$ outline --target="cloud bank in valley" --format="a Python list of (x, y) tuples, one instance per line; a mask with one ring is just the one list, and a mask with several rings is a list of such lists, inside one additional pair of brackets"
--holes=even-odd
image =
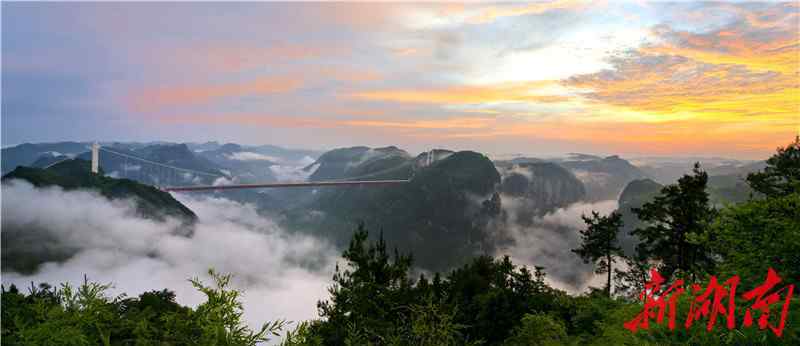
[(176, 195), (179, 200), (200, 216), (193, 235), (188, 238), (173, 233), (178, 221), (159, 222), (137, 218), (131, 201), (112, 202), (94, 193), (83, 191), (64, 191), (59, 188), (37, 189), (25, 182), (16, 181), (3, 185), (2, 232), (23, 227), (46, 232), (51, 243), (77, 250), (76, 254), (62, 263), (45, 263), (33, 274), (28, 275), (12, 272), (3, 272), (2, 283), (27, 287), (31, 281), (55, 284), (63, 282), (80, 283), (85, 273), (91, 281), (114, 283), (112, 294), (125, 293), (135, 295), (148, 290), (168, 288), (175, 291), (179, 303), (195, 305), (205, 301), (204, 296), (193, 289), (187, 278), (198, 276), (207, 283), (212, 282), (205, 272), (212, 267), (219, 272), (234, 274), (233, 286), (244, 291), (245, 318), (254, 328), (263, 321), (282, 318), (297, 321), (316, 317), (316, 301), (327, 297), (327, 289), (338, 254), (333, 247), (315, 238), (288, 233), (270, 220), (258, 214), (253, 206), (219, 198)]
[(510, 256), (513, 262), (531, 268), (535, 266), (542, 266), (547, 275), (546, 280), (551, 286), (572, 293), (579, 293), (591, 286), (600, 287), (605, 284), (601, 277), (594, 275), (592, 264), (586, 264), (575, 254), (570, 250), (578, 247), (580, 243), (580, 237), (579, 230), (586, 227), (580, 215), (589, 214), (594, 210), (602, 214), (608, 214), (617, 209), (617, 202), (613, 200), (602, 201), (594, 203), (576, 203), (564, 208), (560, 208), (541, 217), (537, 217), (531, 225), (527, 225), (517, 220), (522, 205), (516, 198), (503, 195), (502, 200), (503, 208), (508, 216), (507, 222), (503, 225), (502, 233), (513, 241), (510, 245), (500, 248), (495, 255), (500, 256), (506, 255)]
[[(298, 321), (317, 317), (316, 301), (327, 298), (327, 289), (339, 252), (329, 244), (316, 238), (287, 232), (257, 212), (254, 206), (221, 198), (175, 195), (200, 217), (191, 237), (176, 236), (177, 221), (157, 222), (136, 217), (133, 203), (124, 200), (111, 202), (95, 193), (84, 191), (64, 191), (59, 188), (36, 188), (25, 182), (16, 181), (3, 185), (2, 226), (4, 243), (10, 229), (33, 229), (46, 234), (47, 247), (67, 249), (76, 254), (65, 261), (44, 263), (34, 274), (3, 272), (2, 283), (27, 287), (31, 281), (54, 283), (68, 282), (79, 283), (85, 274), (93, 281), (114, 283), (112, 294), (125, 293), (135, 296), (144, 291), (166, 288), (174, 290), (180, 304), (197, 305), (205, 299), (186, 279), (197, 276), (209, 283), (207, 268), (234, 275), (234, 286), (245, 291), (244, 298), (245, 316), (251, 325), (280, 318)], [(580, 241), (578, 230), (584, 227), (580, 216), (594, 210), (607, 214), (616, 209), (616, 202), (577, 203), (536, 218), (532, 224), (520, 222), (517, 218), (523, 205), (510, 196), (503, 196), (503, 207), (509, 219), (497, 230), (513, 241), (496, 252), (496, 256), (509, 255), (518, 265), (544, 266), (549, 285), (577, 294), (590, 286), (602, 286), (602, 280), (592, 272), (592, 267), (569, 250), (577, 247)]]

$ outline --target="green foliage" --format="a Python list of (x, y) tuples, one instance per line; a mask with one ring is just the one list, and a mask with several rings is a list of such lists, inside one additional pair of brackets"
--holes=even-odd
[(566, 343), (567, 337), (566, 328), (564, 322), (557, 317), (541, 313), (535, 313), (533, 314), (525, 314), (522, 319), (520, 325), (514, 329), (513, 335), (504, 342), (504, 345), (510, 346), (543, 345), (562, 345)]
[(632, 233), (639, 237), (642, 242), (637, 248), (645, 257), (660, 261), (659, 270), (665, 277), (670, 278), (677, 273), (687, 276), (696, 277), (697, 273), (707, 272), (714, 263), (705, 249), (699, 244), (690, 242), (689, 238), (694, 235), (701, 234), (713, 219), (715, 212), (709, 203), (709, 196), (705, 189), (708, 179), (708, 174), (700, 169), (699, 164), (695, 164), (692, 175), (686, 175), (679, 179), (677, 184), (668, 185), (662, 189), (660, 195), (656, 196), (653, 201), (646, 203), (641, 207), (633, 210), (646, 226), (637, 229)]
[(558, 298), (561, 293), (551, 289), (544, 282), (543, 268), (537, 267), (534, 274), (524, 267), (519, 268), (512, 263), (508, 257), (498, 260), (482, 255), (460, 269), (453, 270), (443, 283), (445, 300), (448, 304), (459, 307), (455, 321), (466, 326), (465, 333), (468, 340), (482, 340), (490, 344), (500, 342), (507, 338), (511, 330), (524, 314), (536, 310), (551, 310), (556, 307)]
[(312, 321), (305, 321), (299, 323), (293, 330), (287, 331), (280, 345), (283, 346), (319, 346), (323, 345), (321, 337), (314, 334), (313, 325), (318, 322)]
[(568, 315), (568, 309), (559, 307), (569, 298), (566, 294), (549, 288), (544, 282), (543, 268), (536, 268), (534, 273), (523, 267), (517, 267), (507, 258), (496, 260), (487, 256), (481, 256), (464, 266), (453, 271), (445, 278), (435, 275), (432, 281), (422, 276), (417, 280), (409, 279), (410, 257), (396, 254), (391, 258), (381, 237), (376, 243), (369, 243), (366, 229), (360, 225), (343, 257), (348, 261), (344, 269), (337, 268), (333, 278), (334, 283), (330, 290), (331, 298), (318, 304), (321, 320), (309, 328), (327, 345), (367, 344), (382, 345), (398, 344), (405, 345), (446, 345), (483, 342), (493, 344), (503, 342), (525, 314), (538, 310), (553, 311), (560, 315)]
[(196, 317), (202, 328), (198, 345), (255, 345), (269, 340), (268, 335), (278, 336), (285, 323), (283, 320), (277, 320), (270, 323), (265, 323), (258, 332), (251, 331), (242, 320), (243, 311), (239, 298), (241, 293), (234, 289), (227, 289), (232, 275), (221, 275), (209, 269), (209, 274), (214, 281), (214, 286), (205, 286), (199, 279), (195, 278), (190, 280), (195, 288), (206, 295), (207, 301), (199, 306), (195, 312)]
[(769, 197), (785, 196), (796, 193), (800, 193), (800, 136), (797, 136), (794, 142), (783, 148), (778, 148), (777, 153), (767, 160), (767, 167), (761, 172), (752, 173), (748, 175), (747, 180), (751, 187), (755, 190)]
[(772, 267), (790, 283), (799, 283), (800, 277), (800, 192), (788, 195), (754, 200), (737, 205), (730, 206), (722, 210), (719, 216), (706, 233), (694, 238), (697, 242), (714, 251), (719, 258), (718, 273), (724, 276), (741, 275), (743, 282), (756, 282), (762, 280), (768, 268)]
[(455, 322), (455, 311), (452, 311), (442, 304), (435, 301), (432, 295), (429, 295), (423, 304), (416, 304), (411, 307), (411, 317), (410, 330), (408, 344), (424, 346), (451, 345), (459, 345), (461, 338), (461, 332), (465, 327)]
[(231, 345), (252, 346), (268, 340), (268, 336), (275, 335), (285, 324), (281, 320), (266, 324), (257, 332), (251, 331), (241, 319), (242, 313), (239, 292), (228, 288), (230, 276), (210, 272), (216, 286), (206, 286), (196, 279), (191, 282), (209, 298), (195, 310), (175, 303), (175, 294), (167, 290), (146, 292), (135, 298), (116, 297), (110, 299), (105, 293), (111, 286), (87, 281), (76, 288), (66, 283), (56, 289), (46, 284), (31, 287), (27, 295), (20, 293), (15, 285), (2, 290), (2, 345)]
[(348, 262), (343, 270), (337, 265), (333, 278), (334, 284), (329, 290), (331, 297), (329, 301), (318, 302), (319, 315), (324, 318), (326, 322), (319, 325), (319, 331), (327, 343), (343, 343), (350, 333), (362, 336), (361, 331), (369, 331), (368, 335), (363, 335), (363, 339), (375, 343), (384, 341), (383, 337), (390, 334), (394, 328), (394, 321), (407, 319), (407, 311), (402, 307), (407, 307), (414, 301), (411, 292), (411, 282), (408, 278), (408, 271), (411, 264), (411, 257), (400, 255), (396, 250), (393, 258), (390, 257), (382, 237), (374, 244), (367, 244), (368, 233), (362, 223), (354, 235), (349, 247), (343, 254), (343, 258)]
[(611, 295), (611, 289), (613, 266), (616, 257), (622, 256), (622, 250), (619, 246), (617, 240), (617, 235), (622, 225), (621, 214), (617, 212), (613, 212), (607, 216), (601, 216), (597, 211), (592, 211), (591, 218), (584, 215), (582, 217), (588, 228), (580, 231), (581, 235), (581, 246), (577, 249), (571, 250), (578, 255), (587, 263), (596, 263), (597, 265), (595, 272), (599, 274), (607, 273), (607, 283), (605, 289), (608, 297)]

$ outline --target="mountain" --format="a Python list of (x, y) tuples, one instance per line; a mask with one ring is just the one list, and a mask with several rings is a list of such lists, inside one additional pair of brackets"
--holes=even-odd
[(134, 199), (136, 203), (136, 209), (141, 217), (158, 220), (163, 220), (167, 217), (177, 218), (187, 223), (193, 223), (197, 217), (192, 211), (176, 200), (168, 193), (157, 189), (152, 186), (143, 184), (127, 179), (117, 179), (98, 174), (91, 173), (89, 160), (73, 159), (58, 163), (46, 169), (26, 167), (19, 167), (2, 177), (2, 181), (6, 182), (15, 179), (25, 180), (37, 187), (58, 186), (66, 190), (87, 189), (95, 190), (109, 199)]
[(319, 157), (321, 152), (303, 149), (293, 149), (270, 145), (261, 145), (259, 146), (252, 146), (245, 148), (260, 154), (270, 156), (276, 158), (278, 163), (295, 162), (300, 162)]
[[(335, 149), (322, 154), (314, 163), (307, 166), (306, 170), (315, 169), (308, 179), (312, 181), (332, 180), (348, 178), (373, 178), (377, 175), (384, 177), (398, 175), (395, 173), (410, 173), (412, 164), (410, 155), (405, 151), (393, 146), (380, 148), (371, 148), (363, 146)], [(396, 168), (399, 172), (390, 172)]]
[[(115, 179), (90, 172), (90, 162), (78, 159), (73, 159), (58, 163), (46, 169), (19, 166), (1, 178), (4, 185), (15, 179), (24, 180), (37, 187), (59, 186), (65, 190), (87, 189), (95, 191), (110, 200), (133, 200), (137, 215), (143, 218), (162, 221), (169, 217), (178, 219), (181, 223), (174, 232), (187, 236), (191, 235), (193, 225), (198, 217), (188, 208), (175, 199), (168, 193), (128, 179)], [(17, 271), (28, 272), (35, 270), (41, 263), (66, 260), (75, 254), (77, 250), (64, 247), (54, 243), (49, 230), (30, 227), (19, 229), (4, 226), (2, 233), (2, 270), (12, 269)], [(13, 204), (13, 196), (8, 196), (4, 202)]]
[(54, 152), (50, 152), (42, 155), (33, 162), (25, 166), (40, 168), (45, 168), (59, 162), (71, 159), (71, 157), (66, 155), (59, 155)]
[(519, 203), (517, 220), (528, 223), (532, 222), (534, 216), (540, 216), (584, 199), (586, 195), (584, 184), (566, 169), (552, 162), (530, 162), (518, 164), (497, 163), (503, 175), (500, 192), (515, 199)]
[(89, 150), (89, 144), (78, 142), (57, 142), (55, 143), (40, 143), (34, 144), (30, 143), (26, 143), (11, 147), (2, 149), (2, 153), (0, 154), (2, 170), (3, 175), (13, 170), (18, 166), (29, 166), (44, 155), (53, 157), (54, 156), (67, 155), (72, 156)]
[(636, 165), (651, 178), (662, 184), (670, 184), (675, 183), (681, 176), (691, 173), (694, 162), (700, 162), (702, 168), (707, 172), (709, 176), (724, 176), (733, 175), (745, 178), (747, 174), (763, 170), (766, 166), (766, 161), (742, 161), (730, 159), (718, 158), (637, 158)]
[(277, 159), (250, 151), (237, 144), (227, 143), (217, 148), (196, 153), (196, 155), (211, 162), (219, 167), (223, 167), (232, 176), (236, 176), (241, 183), (259, 183), (272, 182), (276, 180), (269, 167), (276, 165)]
[(210, 150), (214, 150), (218, 149), (221, 145), (216, 141), (207, 141), (209, 142), (201, 143), (186, 143), (189, 148), (193, 151), (196, 152), (200, 152)]
[[(392, 147), (371, 149), (366, 147), (353, 147), (329, 151), (318, 158), (317, 180), (354, 177), (364, 174), (373, 174), (369, 179), (407, 178), (413, 173), (410, 183), (377, 187), (349, 187), (316, 189), (312, 200), (302, 208), (292, 208), (283, 215), (295, 229), (315, 230), (320, 235), (331, 238), (342, 247), (349, 241), (355, 223), (362, 221), (369, 225), (383, 228), (382, 237), (398, 246), (401, 251), (414, 251), (415, 263), (426, 269), (437, 270), (448, 269), (485, 250), (483, 216), (499, 210), (496, 188), (500, 182), (500, 175), (487, 157), (475, 152), (465, 151), (449, 154), (427, 166), (416, 168), (414, 164), (418, 158), (412, 158), (405, 151)], [(492, 209), (492, 199), (496, 205)]]
[(568, 152), (566, 161), (593, 161), (602, 160), (603, 158), (604, 157), (589, 154), (579, 153), (569, 153)]
[(556, 162), (561, 166), (566, 168), (572, 172), (578, 179), (582, 181), (586, 189), (586, 198), (591, 201), (596, 201), (613, 199), (617, 199), (623, 188), (631, 181), (638, 179), (646, 178), (647, 176), (644, 172), (629, 162), (615, 155), (603, 158), (587, 155), (580, 155), (578, 160), (572, 159)]
[(618, 210), (622, 216), (623, 226), (618, 236), (618, 238), (626, 254), (633, 254), (638, 241), (635, 236), (631, 235), (630, 232), (643, 225), (632, 211), (633, 208), (638, 208), (650, 201), (659, 194), (663, 186), (660, 184), (650, 179), (641, 179), (632, 181), (625, 186), (618, 200)]
[(711, 202), (717, 206), (721, 206), (725, 204), (738, 203), (744, 202), (752, 196), (757, 194), (747, 183), (744, 176), (737, 174), (729, 174), (727, 175), (710, 175), (709, 178), (707, 188)]
[[(631, 209), (641, 207), (644, 203), (648, 202), (658, 195), (664, 186), (650, 179), (633, 180), (626, 186), (620, 195), (618, 202), (618, 211), (622, 214), (623, 226), (619, 236), (620, 242), (627, 254), (632, 254), (638, 241), (629, 233), (642, 225)], [(750, 198), (754, 193), (742, 176), (732, 174), (730, 175), (719, 175), (709, 176), (707, 187), (710, 202), (719, 207), (726, 204), (743, 202)]]

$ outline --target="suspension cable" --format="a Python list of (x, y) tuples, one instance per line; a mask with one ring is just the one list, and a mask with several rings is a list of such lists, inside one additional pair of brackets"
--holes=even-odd
[(223, 177), (225, 175), (211, 173), (189, 169), (177, 167), (172, 166), (138, 157), (122, 153), (107, 149), (103, 147), (101, 147), (98, 149), (106, 152), (124, 157), (149, 163), (155, 165), (172, 169), (182, 171), (209, 176), (219, 177)]

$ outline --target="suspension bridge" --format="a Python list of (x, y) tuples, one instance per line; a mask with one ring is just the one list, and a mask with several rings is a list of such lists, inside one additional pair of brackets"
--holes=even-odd
[[(144, 175), (141, 171), (144, 164), (154, 167), (157, 174), (152, 180), (156, 180), (156, 187), (166, 192), (186, 192), (209, 191), (245, 189), (284, 188), (315, 187), (348, 186), (382, 186), (408, 183), (411, 179), (371, 180), (361, 180), (366, 177), (356, 177), (360, 180), (344, 180), (314, 181), (243, 184), (232, 183), (205, 185), (175, 185), (173, 181), (184, 181), (183, 177), (201, 176), (210, 177), (215, 179), (224, 178), (230, 181), (231, 177), (226, 175), (179, 167), (143, 158), (100, 146), (97, 142), (91, 145), (91, 169), (93, 173), (99, 174), (100, 162), (100, 152), (118, 157), (124, 160), (122, 176), (128, 178), (128, 171), (134, 167), (136, 171), (140, 171), (139, 180), (143, 180)], [(430, 151), (423, 164), (428, 165), (434, 162)], [(134, 162), (140, 164), (132, 167), (128, 162)], [(165, 186), (159, 186), (165, 182), (169, 184)]]

